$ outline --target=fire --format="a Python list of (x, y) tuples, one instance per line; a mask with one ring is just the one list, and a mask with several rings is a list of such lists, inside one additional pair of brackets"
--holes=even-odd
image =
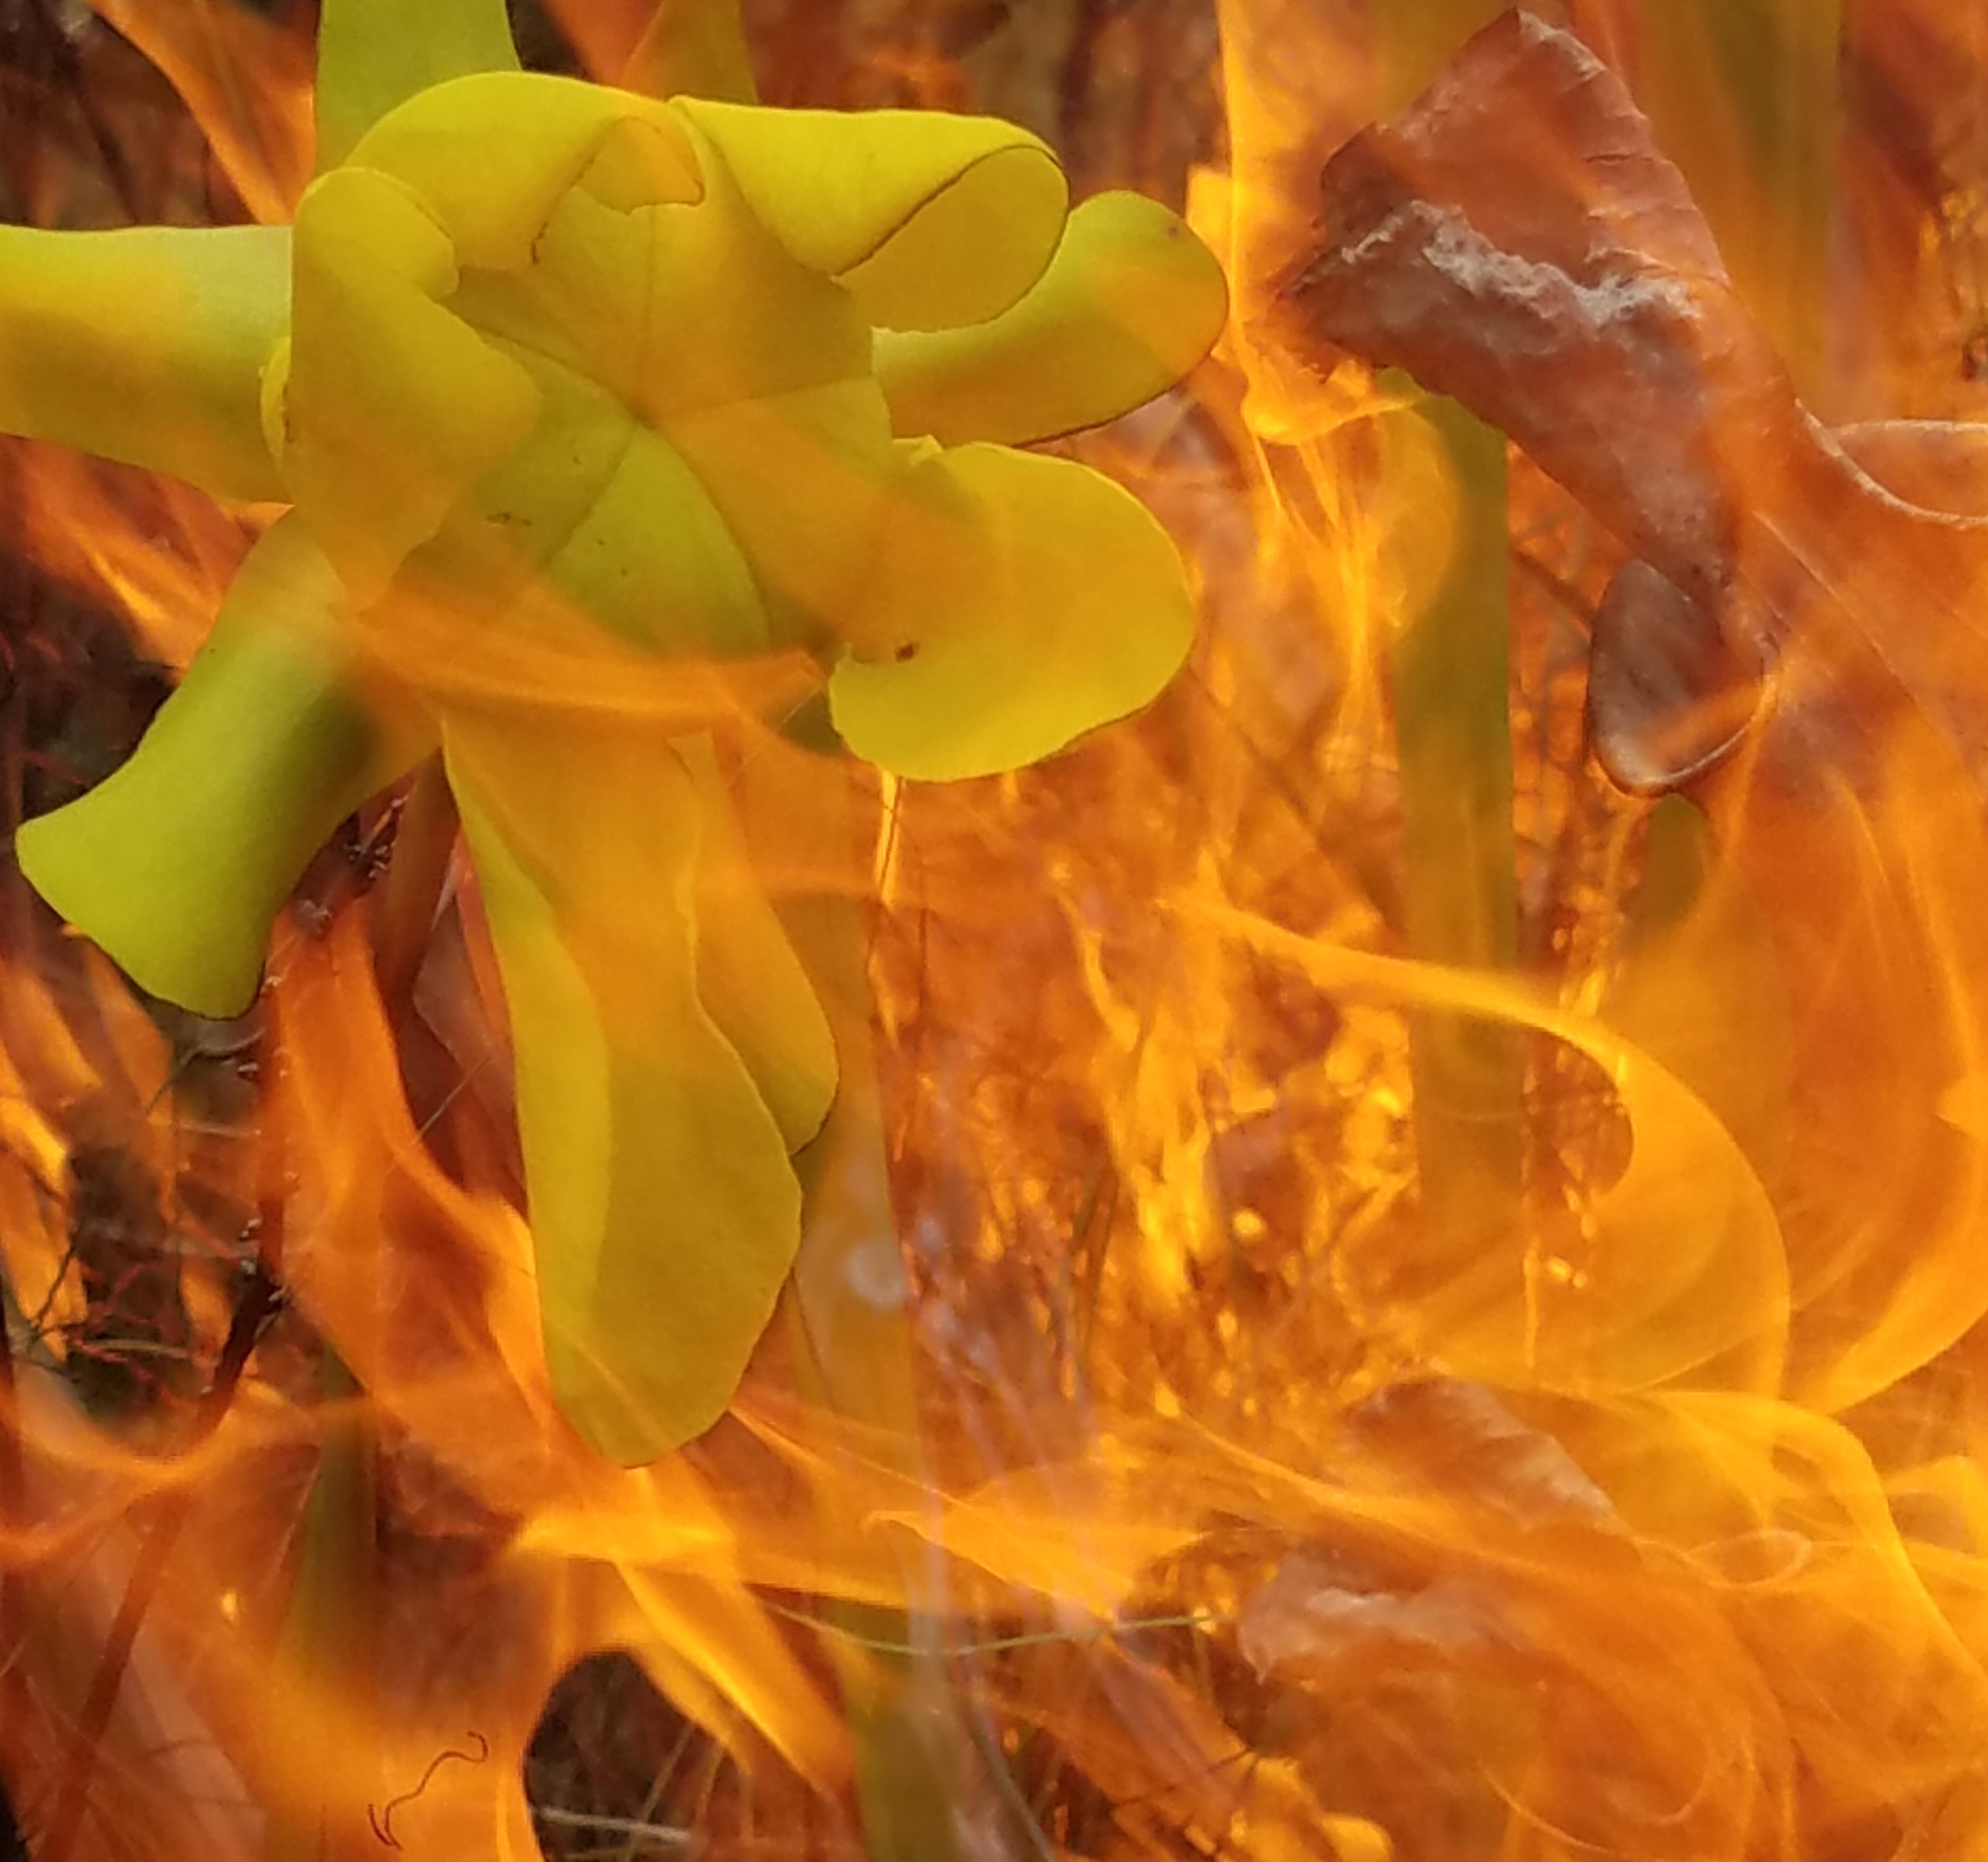
[[(579, 1440), (555, 1404), (540, 1340), (502, 992), (466, 864), (417, 788), (351, 823), (293, 904), (255, 1013), (211, 1024), (140, 1002), (103, 958), (5, 893), (0, 993), (0, 1257), (13, 1347), (0, 1441), (0, 1779), (43, 1862), (416, 1854), (1711, 1860), (1973, 1857), (1988, 1843), (1988, 1451), (1980, 1428), (1988, 983), (1977, 404), (1980, 45), (1930, 3), (1844, 25), (1834, 235), (1795, 220), (1815, 177), (1746, 166), (1747, 99), (1692, 144), (1684, 91), (1730, 80), (1719, 45), (1628, 0), (1574, 5), (1573, 23), (1624, 70), (1696, 187), (1624, 204), (1617, 166), (1562, 161), (1548, 109), (1513, 114), (1489, 79), (1427, 130), (1401, 211), (1506, 241), (1475, 275), (1564, 261), (1584, 214), (1662, 234), (1626, 247), (1767, 412), (1738, 429), (1706, 391), (1721, 576), (1694, 583), (1660, 449), (1616, 401), (1587, 400), (1594, 330), (1558, 330), (1543, 379), (1454, 322), (1415, 356), (1525, 449), (1473, 478), (1467, 428), (1384, 364), (1405, 323), (1321, 309), (1346, 259), (1328, 157), (1412, 93), (1383, 98), (1391, 54), (1354, 8), (1221, 0), (1219, 57), (1192, 8), (1098, 41), (1087, 8), (1060, 93), (1098, 176), (1183, 191), (1230, 266), (1236, 315), (1190, 393), (1067, 444), (1137, 489), (1186, 552), (1202, 601), (1188, 673), (1150, 713), (1021, 774), (949, 786), (856, 777), (805, 748), (796, 667), (721, 688), (551, 653), (469, 662), (438, 613), (371, 644), (431, 680), (651, 719), (737, 711), (730, 779), (751, 803), (752, 868), (793, 922), (831, 926), (844, 1088), (810, 1187), (814, 1215), (780, 1313), (732, 1413), (693, 1448), (627, 1472)], [(183, 667), (263, 515), (130, 474), (18, 448), (5, 460), (8, 767), (17, 819), (103, 775)], [(1507, 919), (1494, 888), (1458, 931), (1429, 917), (1404, 655), (1496, 516), (1509, 569)], [(295, 34), (221, 4), (101, 0), (130, 42), (80, 28), (90, 96), (164, 73), (198, 123), (157, 183), (186, 213), (205, 198), (279, 218), (305, 178), (308, 58)], [(1039, 104), (1053, 69), (968, 6), (904, 8), (888, 32), (829, 8), (747, 8), (770, 95)], [(1832, 346), (1769, 265), (1693, 270), (1699, 207), (1726, 240), (1767, 226), (1856, 310)], [(549, 8), (578, 58), (611, 79), (636, 57), (649, 8)], [(1186, 147), (1124, 74), (1193, 66), (1214, 87)], [(52, 154), (29, 202), (52, 220), (109, 211)], [(1424, 8), (1432, 76), (1491, 8)], [(1476, 109), (1512, 133), (1458, 153), (1443, 127)]]

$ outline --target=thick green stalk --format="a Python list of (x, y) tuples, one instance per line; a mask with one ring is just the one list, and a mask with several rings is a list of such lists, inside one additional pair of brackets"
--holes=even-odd
[(284, 1720), (279, 1745), (285, 1786), (296, 1783), (299, 1756), (313, 1750), (325, 1756), (330, 1786), (317, 1803), (287, 1794), (270, 1809), (265, 1853), (269, 1862), (322, 1862), (326, 1857), (365, 1853), (366, 1810), (350, 1789), (362, 1768), (345, 1745), (349, 1729), (367, 1725), (377, 1610), (377, 1489), (375, 1445), (370, 1425), (358, 1404), (359, 1386), (327, 1345), (320, 1378), (322, 1399), (343, 1411), (330, 1425), (300, 1526), (298, 1563), (276, 1664)]
[[(1403, 819), (1403, 924), (1409, 950), (1418, 958), (1479, 969), (1510, 968), (1516, 957), (1516, 899), (1513, 824), (1513, 782), (1508, 701), (1507, 491), (1504, 438), (1448, 400), (1423, 397), (1415, 407), (1435, 431), (1456, 494), (1457, 529), (1446, 574), (1420, 611), (1406, 614), (1387, 654), (1386, 674), (1394, 712)], [(1415, 1133), (1427, 1263), (1439, 1279), (1516, 1238), (1522, 1158), (1520, 1046), (1508, 1026), (1426, 1012), (1411, 1025)], [(1378, 0), (1375, 43), (1379, 110), (1391, 114), (1411, 100), (1468, 35), (1502, 10), (1496, 0)]]
[[(837, 1100), (822, 1134), (796, 1161), (805, 1195), (803, 1242), (795, 1272), (796, 1310), (814, 1396), (898, 1448), (898, 1472), (923, 1478), (905, 1281), (891, 1213), (881, 1110), (864, 994), (861, 928), (850, 901), (823, 900), (786, 915), (797, 947), (828, 1005), (843, 1070)], [(928, 1557), (914, 1546), (901, 1574), (910, 1607), (901, 1611), (830, 1601), (826, 1611), (852, 1739), (867, 1850), (871, 1862), (948, 1862), (958, 1855), (957, 1807), (967, 1781), (968, 1746), (954, 1709), (939, 1647), (938, 1580)], [(846, 1529), (847, 1522), (823, 1522), (825, 1534)]]
[[(298, 1560), (276, 1662), (286, 1701), (276, 1762), (284, 1786), (292, 1783), (299, 1752), (340, 1750), (342, 1729), (368, 1723), (378, 1614), (377, 1445), (357, 1379), (327, 1343), (320, 1374), (320, 1399), (341, 1412), (330, 1425), (299, 1526)], [(412, 1016), (412, 995), (454, 848), (458, 821), (438, 757), (428, 759), (415, 777), (404, 799), (386, 880), (377, 894), (374, 951), (383, 1008), (403, 1042)], [(363, 1852), (378, 1840), (364, 1823), (365, 1809), (349, 1788), (360, 1767), (343, 1766), (332, 1789), (317, 1802), (287, 1797), (271, 1809), (266, 1852), (270, 1862), (316, 1862), (325, 1855)], [(299, 1724), (312, 1729), (309, 1740), (297, 1738)]]
[[(1476, 970), (1510, 969), (1516, 958), (1516, 902), (1513, 824), (1513, 778), (1509, 715), (1506, 480), (1504, 438), (1448, 400), (1426, 398), (1416, 410), (1436, 431), (1456, 488), (1458, 522), (1453, 555), (1442, 585), (1391, 643), (1385, 664), (1395, 721), (1403, 827), (1403, 927), (1411, 955)], [(1418, 1181), (1430, 1262), (1480, 1259), (1485, 1245), (1513, 1237), (1522, 1161), (1520, 1045), (1509, 1025), (1426, 1011), (1412, 1022), (1412, 1058)]]
[(1679, 165), (1712, 228), (1736, 285), (1787, 362), (1804, 399), (1828, 416), (1828, 259), (1839, 137), (1842, 0), (1637, 0), (1635, 87), (1666, 154)]
[[(855, 903), (844, 897), (800, 897), (782, 901), (781, 918), (829, 1015), (840, 1068), (837, 1095), (822, 1132), (795, 1159), (804, 1195), (803, 1236), (787, 1308), (803, 1387), (811, 1397), (894, 1446), (899, 1473), (925, 1478), (904, 1270), (898, 1247), (871, 1024), (864, 928)], [(972, 1774), (971, 1747), (956, 1713), (939, 1644), (943, 1601), (936, 1562), (915, 1547), (903, 1555), (904, 1610), (827, 1600), (823, 1612), (850, 1730), (866, 1850), (872, 1862), (957, 1862), (960, 1802)], [(852, 845), (858, 819), (847, 769), (824, 762), (803, 796), (789, 776), (742, 813), (747, 822), (780, 821), (789, 846)], [(824, 1517), (818, 1529), (826, 1542), (852, 1529), (846, 1519)], [(744, 780), (749, 795), (765, 774), (748, 769)]]
[(1392, 115), (1405, 106), (1428, 85), (1467, 39), (1506, 9), (1506, 0), (1371, 0), (1377, 109), (1383, 116)]

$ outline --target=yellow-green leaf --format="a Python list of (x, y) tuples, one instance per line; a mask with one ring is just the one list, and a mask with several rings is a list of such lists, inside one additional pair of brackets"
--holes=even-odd
[(63, 232), (0, 226), (0, 431), (62, 444), (173, 475), (221, 498), (251, 502), (280, 498), (283, 492), (259, 424), (257, 374), (282, 333), (289, 302), (289, 234), (282, 228), (141, 228)]
[(321, 173), (345, 161), (364, 132), (394, 107), (430, 87), (468, 73), (517, 69), (505, 0), (322, 0), (318, 32), (316, 104), (318, 171)]
[(745, 1064), (698, 998), (693, 914), (699, 809), (695, 784), (668, 742), (651, 728), (605, 718), (518, 718), (458, 711), (444, 720), (444, 750), (491, 927), (514, 1037), (520, 1130), (550, 1374), (563, 1411), (598, 1451), (626, 1465), (648, 1462), (701, 1433), (724, 1411), (772, 1311), (798, 1244), (800, 1199), (783, 1132)]
[(1047, 147), (1019, 127), (987, 117), (894, 110), (857, 113), (771, 109), (684, 97), (674, 106), (719, 152), (754, 213), (803, 263), (847, 286), (871, 323), (898, 329), (932, 329), (982, 321), (1008, 309), (1040, 277), (1056, 248), (1067, 206), (1067, 183)]
[(421, 755), (426, 742), (411, 724), (390, 736), (382, 727), (381, 693), (361, 689), (348, 662), (337, 618), (343, 591), (299, 525), (286, 519), (262, 539), (238, 575), (211, 636), (126, 764), (77, 801), (23, 825), (15, 843), (23, 873), (56, 911), (95, 941), (144, 989), (199, 1014), (223, 1018), (242, 1012), (253, 999), (274, 921), (309, 861), (345, 816)]
[(1131, 192), (1111, 192), (1085, 201), (1073, 211), (1054, 258), (1040, 280), (1012, 308), (986, 323), (938, 331), (879, 333), (875, 363), (898, 434), (931, 436), (948, 444), (977, 439), (1019, 444), (1100, 424), (1135, 407), (1171, 387), (1204, 357), (1219, 333), (1227, 309), (1227, 288), (1219, 262), (1179, 218), (1160, 204)]
[(1062, 749), (1087, 730), (1136, 711), (1156, 695), (1180, 666), (1192, 638), (1195, 611), (1180, 558), (1169, 537), (1134, 498), (1102, 475), (1070, 461), (981, 444), (945, 451), (924, 449), (893, 502), (878, 576), (859, 620), (861, 649), (843, 658), (829, 681), (832, 718), (849, 748), (877, 765), (911, 779), (952, 779), (1015, 769)]

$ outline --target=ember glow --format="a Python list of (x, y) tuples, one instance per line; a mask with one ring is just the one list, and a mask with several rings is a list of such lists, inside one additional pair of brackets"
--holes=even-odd
[[(1229, 265), (1236, 316), (1216, 356), (1169, 399), (1063, 448), (1136, 489), (1188, 555), (1202, 617), (1190, 667), (1154, 708), (1033, 769), (962, 783), (902, 784), (804, 748), (786, 688), (732, 684), (752, 863), (796, 938), (844, 954), (822, 988), (842, 1066), (795, 1275), (732, 1412), (693, 1447), (634, 1471), (603, 1462), (560, 1415), (541, 1343), (502, 993), (473, 877), (419, 786), (360, 815), (305, 879), (248, 1018), (214, 1024), (150, 1004), (10, 877), (0, 897), (0, 1235), (12, 1348), (0, 1448), (0, 1779), (36, 1861), (637, 1856), (1385, 1862), (1967, 1862), (1988, 1847), (1988, 1483), (1983, 1478), (1988, 1148), (1988, 645), (1983, 41), (1939, 4), (1579, 0), (1550, 20), (1431, 3), (1419, 49), (1347, 0), (1026, 10), (770, 1), (743, 9), (770, 100), (991, 109), (1057, 139), (1077, 183), (1171, 192)], [(7, 772), (15, 821), (66, 800), (125, 754), (265, 520), (166, 483), (19, 444), (5, 453)], [(308, 170), (308, 38), (227, 0), (99, 0), (103, 26), (29, 7), (66, 51), (6, 76), (37, 113), (5, 175), (9, 216), (52, 225), (289, 215)], [(1479, 556), (1489, 485), (1503, 501), (1512, 818), (1498, 824), (1510, 921), (1437, 922), (1407, 740), (1443, 732), (1462, 690), (1406, 684), (1401, 650)], [(376, 643), (410, 677), (658, 723), (709, 701), (695, 668), (631, 684), (537, 653), (464, 662), (451, 623)], [(526, 52), (614, 77), (656, 50), (643, 5), (564, 0)], [(1511, 442), (1502, 474), (1462, 468), (1472, 430)], [(1787, 78), (1763, 105), (1725, 26)]]

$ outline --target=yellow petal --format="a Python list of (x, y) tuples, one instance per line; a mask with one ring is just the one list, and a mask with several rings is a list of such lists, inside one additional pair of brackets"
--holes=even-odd
[(780, 644), (824, 638), (843, 615), (873, 562), (889, 489), (900, 470), (881, 396), (873, 379), (864, 377), (678, 415), (668, 425), (668, 438), (695, 472), (752, 568)]
[(715, 157), (698, 201), (617, 206), (584, 184), (564, 195), (532, 242), (532, 264), (507, 275), (474, 272), (465, 279), (451, 307), (483, 329), (565, 363), (610, 388), (650, 424), (664, 424), (674, 414), (871, 375), (871, 332), (845, 291), (798, 262), (755, 218)]
[(745, 656), (766, 651), (772, 644), (772, 624), (759, 590), (737, 541), (693, 470), (665, 439), (640, 426), (631, 426), (625, 447), (611, 471), (598, 485), (585, 511), (545, 563), (545, 586), (536, 595), (568, 602), (589, 620), (637, 644), (671, 655)]
[(491, 927), (514, 1036), (519, 1123), (550, 1373), (562, 1407), (581, 1435), (608, 1458), (628, 1465), (651, 1460), (705, 1430), (724, 1410), (771, 1313), (799, 1242), (800, 1196), (782, 1131), (741, 1059), (698, 999), (693, 917), (698, 803), (691, 778), (663, 737), (616, 721), (457, 713), (444, 720), (444, 749)]
[(281, 228), (140, 228), (75, 233), (0, 226), (0, 431), (63, 444), (175, 476), (221, 498), (248, 502), (279, 499), (283, 492), (259, 425), (257, 374), (281, 333), (289, 305), (289, 234)]
[(1067, 204), (1067, 182), (1048, 147), (1019, 127), (986, 117), (894, 110), (858, 113), (773, 109), (681, 97), (674, 106), (720, 154), (752, 210), (798, 259), (845, 285), (872, 323), (896, 329), (925, 330), (982, 321), (1008, 309), (1040, 277), (1056, 248)]
[(894, 507), (878, 582), (857, 622), (864, 653), (846, 655), (830, 678), (831, 715), (849, 748), (876, 765), (906, 777), (946, 780), (1011, 769), (1051, 754), (1088, 730), (1136, 710), (1154, 698), (1181, 665), (1192, 637), (1195, 612), (1179, 556), (1167, 534), (1137, 500), (1102, 475), (1067, 461), (976, 444), (918, 457)]
[(126, 764), (77, 801), (22, 826), (15, 843), (24, 874), (56, 910), (99, 944), (143, 988), (201, 1015), (225, 1018), (242, 1012), (253, 999), (273, 923), (306, 865), (343, 817), (418, 757), (424, 746), (418, 735), (384, 732), (347, 663), (337, 616), (343, 591), (299, 525), (286, 519), (262, 539), (238, 576), (211, 636)]
[(797, 1151), (819, 1133), (835, 1095), (837, 1075), (836, 1048), (827, 1017), (810, 980), (756, 874), (722, 775), (707, 739), (682, 739), (677, 746), (697, 786), (704, 826), (698, 855), (698, 992), (709, 1013), (740, 1054), (778, 1122), (789, 1151)]
[(978, 326), (926, 333), (879, 333), (875, 363), (899, 434), (931, 436), (948, 444), (976, 438), (1019, 444), (1112, 420), (1165, 390), (1207, 355), (1226, 316), (1227, 288), (1219, 262), (1181, 219), (1161, 204), (1134, 194), (1114, 191), (1088, 199), (1074, 209), (1049, 269), (1021, 300), (999, 317)]
[(468, 73), (517, 69), (505, 0), (323, 0), (318, 31), (316, 103), (318, 171), (321, 173), (346, 161), (365, 131), (402, 102), (432, 86)]
[(540, 398), (529, 373), (438, 302), (456, 282), (453, 251), (445, 233), (404, 184), (372, 171), (344, 167), (325, 176), (306, 191), (295, 227), (292, 343), (270, 387), (284, 476), (293, 501), (357, 601), (370, 602), (413, 549), (433, 536), (458, 498), (521, 444), (537, 418)]
[(696, 475), (665, 438), (637, 423), (622, 400), (573, 370), (522, 347), (514, 353), (539, 387), (543, 412), (530, 440), (470, 492), (433, 542), (414, 551), (395, 584), (397, 596), (422, 591), (436, 610), (464, 610), (471, 633), (501, 630), (506, 640), (587, 654), (604, 629), (649, 652), (674, 657), (756, 655), (771, 645), (770, 622), (756, 583), (738, 544)]
[(698, 200), (702, 188), (691, 140), (674, 116), (659, 103), (569, 78), (512, 70), (462, 78), (419, 95), (376, 124), (352, 153), (353, 164), (393, 175), (411, 188), (450, 237), (462, 265), (497, 271), (521, 269), (532, 262), (535, 242), (564, 194), (583, 184), (609, 204), (623, 207)]

